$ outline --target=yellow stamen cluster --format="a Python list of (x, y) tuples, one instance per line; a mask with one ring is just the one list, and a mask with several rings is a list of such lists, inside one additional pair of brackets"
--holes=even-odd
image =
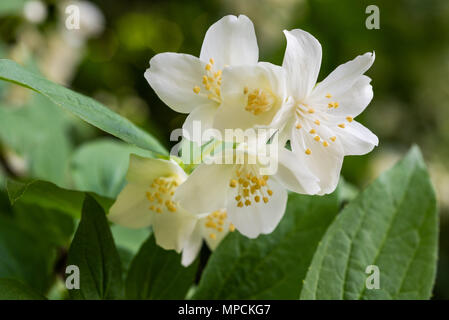
[[(213, 67), (215, 61), (211, 58), (208, 63), (205, 67), (206, 74), (202, 77), (202, 83), (207, 95), (208, 99), (215, 101), (219, 103), (221, 102), (221, 92), (220, 90), (222, 78), (222, 71), (220, 70), (214, 72)], [(201, 90), (200, 86), (195, 86), (193, 89), (194, 93), (200, 94)]]
[(235, 173), (235, 177), (230, 180), (229, 186), (232, 188), (238, 188), (238, 192), (235, 200), (237, 203), (237, 207), (250, 206), (252, 203), (252, 201), (258, 203), (262, 201), (265, 203), (269, 203), (269, 197), (273, 196), (273, 191), (269, 189), (267, 183), (269, 179), (269, 176), (263, 176), (261, 177), (246, 170), (241, 170), (237, 169)]
[[(312, 136), (315, 141), (320, 143), (324, 147), (328, 147), (331, 143), (337, 141), (335, 136), (324, 139), (319, 133), (321, 125), (328, 126), (327, 121), (328, 119), (325, 113), (319, 108), (317, 114), (314, 108), (305, 103), (298, 103), (296, 106), (296, 121), (295, 125), (296, 129), (300, 129), (305, 127), (306, 131)], [(338, 101), (328, 102), (329, 109), (335, 109), (339, 107)], [(304, 151), (306, 155), (312, 155), (312, 150), (306, 146)], [(341, 123), (336, 125), (340, 128), (346, 128), (346, 123)], [(353, 121), (353, 117), (347, 115), (346, 119), (349, 123)], [(324, 96), (328, 99), (332, 99), (332, 95), (328, 93)]]
[(162, 213), (166, 209), (171, 212), (177, 212), (176, 204), (172, 200), (173, 195), (175, 190), (179, 184), (172, 177), (168, 178), (164, 177), (157, 177), (152, 183), (150, 187), (150, 191), (146, 191), (146, 197), (150, 204), (149, 209), (157, 213)]
[(273, 107), (276, 102), (276, 98), (272, 92), (270, 91), (259, 89), (255, 89), (248, 94), (249, 89), (246, 87), (244, 89), (244, 94), (247, 94), (247, 104), (245, 110), (254, 114), (254, 115), (258, 115), (265, 112), (269, 111)]
[[(219, 210), (214, 212), (207, 216), (205, 224), (205, 227), (211, 229), (212, 229), (210, 234), (209, 232), (209, 237), (212, 239), (216, 239), (216, 233), (213, 232), (217, 232), (219, 233), (224, 231), (224, 225), (226, 224), (227, 214), (225, 211), (221, 211)], [(231, 224), (229, 226), (229, 231), (234, 231), (235, 227)]]

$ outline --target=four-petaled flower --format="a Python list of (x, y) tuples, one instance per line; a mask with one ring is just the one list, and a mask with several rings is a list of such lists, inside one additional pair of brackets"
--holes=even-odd
[(174, 193), (179, 185), (186, 181), (187, 175), (179, 165), (173, 160), (152, 159), (131, 155), (127, 178), (128, 183), (119, 195), (116, 201), (110, 209), (109, 219), (113, 222), (126, 227), (135, 228), (152, 227), (157, 244), (167, 250), (172, 249), (183, 253), (182, 264), (187, 266), (194, 260), (199, 251), (203, 238), (211, 249), (214, 250), (227, 233), (234, 230), (228, 219), (224, 210), (216, 210), (212, 213), (198, 216), (183, 209), (173, 199)]

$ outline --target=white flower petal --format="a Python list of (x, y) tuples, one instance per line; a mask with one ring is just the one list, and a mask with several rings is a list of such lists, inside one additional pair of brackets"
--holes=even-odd
[(189, 238), (186, 242), (182, 251), (182, 255), (181, 264), (186, 267), (190, 265), (195, 259), (198, 255), (200, 251), (202, 245), (203, 237), (202, 239), (201, 227), (198, 221), (192, 233)]
[(131, 183), (128, 183), (118, 196), (115, 202), (110, 209), (108, 217), (111, 221), (119, 225), (130, 228), (139, 228), (148, 227), (152, 222), (153, 213), (149, 209), (149, 203), (145, 196), (145, 186)]
[(319, 179), (309, 172), (306, 167), (302, 166), (297, 157), (290, 151), (286, 149), (281, 149), (283, 150), (279, 150), (279, 154), (278, 169), (276, 173), (276, 179), (285, 187), (289, 190), (297, 193), (304, 194), (315, 194), (319, 192), (320, 188), (318, 184)]
[(156, 241), (157, 244), (163, 248), (169, 250), (173, 249), (180, 252), (187, 242), (194, 229), (198, 220), (195, 216), (179, 208), (176, 212), (171, 212), (167, 210), (163, 210), (162, 213), (157, 213), (153, 214), (152, 226)]
[(336, 131), (337, 135), (337, 139), (340, 139), (344, 149), (345, 155), (363, 155), (370, 152), (374, 147), (378, 145), (378, 140), (377, 136), (368, 129), (356, 121), (351, 122), (346, 124), (344, 129), (340, 128)]
[[(222, 104), (217, 110), (214, 120), (214, 128), (221, 130), (238, 128), (243, 130), (257, 126), (268, 126), (272, 121), (277, 112), (282, 106), (286, 92), (285, 89), (285, 74), (282, 68), (269, 63), (260, 63), (253, 66), (239, 66), (226, 68), (223, 72), (223, 83), (221, 88), (222, 98)], [(248, 102), (248, 95), (256, 91), (261, 91), (270, 98), (273, 102), (272, 106), (267, 111), (256, 115), (250, 111), (244, 110)]]
[(329, 99), (322, 97), (318, 98), (319, 102), (326, 107), (329, 102), (338, 102), (339, 106), (338, 108), (327, 108), (327, 113), (338, 117), (345, 118), (350, 115), (353, 118), (360, 114), (369, 104), (373, 97), (373, 90), (370, 84), (371, 79), (365, 75), (361, 75), (349, 90), (338, 94)]
[(295, 29), (290, 31), (284, 30), (287, 41), (287, 46), (283, 62), (283, 66), (287, 72), (288, 85), (290, 89), (290, 94), (300, 100), (306, 98), (311, 92), (317, 81), (321, 63), (322, 51), (319, 41), (310, 34), (309, 33), (299, 29)]
[(339, 66), (321, 82), (316, 87), (313, 91), (311, 100), (314, 100), (318, 98), (323, 97), (329, 93), (332, 97), (331, 99), (334, 101), (334, 97), (338, 97), (348, 91), (372, 65), (375, 59), (374, 53), (365, 53), (346, 63)]
[(215, 65), (218, 69), (222, 69), (226, 65), (247, 65), (256, 64), (258, 60), (258, 46), (253, 24), (249, 18), (243, 15), (237, 16), (229, 15), (224, 17), (212, 25), (208, 30), (205, 36), (201, 50), (200, 57), (202, 61), (208, 62), (211, 58), (214, 59)]
[(160, 99), (171, 108), (176, 111), (182, 113), (188, 113), (198, 107), (206, 105), (213, 106), (218, 104), (207, 98), (207, 94), (200, 91), (197, 95), (193, 90), (196, 86), (202, 88), (202, 78), (205, 73), (205, 63), (196, 57), (187, 54), (169, 53), (161, 53), (153, 57), (150, 61), (150, 68), (146, 70), (145, 77)]
[(215, 164), (200, 164), (193, 172), (184, 183), (179, 186), (175, 192), (174, 199), (177, 202), (184, 208), (190, 212), (197, 214), (212, 212), (226, 206), (226, 191), (229, 187), (230, 179), (233, 167), (233, 165)]
[(261, 201), (257, 203), (253, 201), (250, 206), (237, 207), (237, 204), (234, 198), (237, 194), (237, 190), (230, 188), (228, 195), (229, 199), (227, 209), (228, 216), (229, 221), (233, 223), (237, 230), (244, 235), (250, 238), (255, 238), (261, 234), (269, 234), (275, 229), (285, 212), (287, 200), (287, 190), (274, 180), (269, 178), (268, 183), (268, 187), (273, 191), (273, 195), (269, 199), (268, 204)]
[(173, 176), (177, 177), (180, 181), (178, 182), (183, 182), (187, 177), (186, 173), (179, 166), (175, 161), (171, 160), (158, 159), (146, 158), (131, 154), (130, 159), (129, 166), (126, 178), (129, 182), (136, 183), (148, 187), (156, 177), (166, 177)]
[(295, 102), (293, 98), (292, 97), (288, 97), (286, 101), (285, 100), (281, 107), (273, 118), (271, 123), (270, 123), (269, 127), (282, 130), (287, 126), (291, 120), (295, 120), (292, 116), (293, 108), (295, 108)]
[(202, 140), (204, 131), (212, 128), (213, 124), (214, 117), (218, 109), (214, 106), (206, 105), (201, 107), (194, 109), (187, 117), (183, 125), (183, 134), (188, 140), (203, 144), (207, 142)]
[[(326, 147), (323, 146), (322, 141), (315, 141), (314, 136), (310, 134), (303, 129), (298, 130), (293, 127), (291, 137), (291, 146), (292, 150), (298, 158), (298, 162), (306, 166), (308, 170), (310, 170), (313, 175), (319, 178), (319, 185), (321, 189), (318, 194), (320, 195), (330, 193), (334, 191), (338, 183), (344, 155), (343, 148), (339, 138), (334, 142), (327, 142), (330, 144)], [(322, 133), (320, 132), (321, 137), (327, 140), (334, 134), (331, 131), (321, 126)], [(306, 149), (310, 149), (311, 153), (306, 155)]]

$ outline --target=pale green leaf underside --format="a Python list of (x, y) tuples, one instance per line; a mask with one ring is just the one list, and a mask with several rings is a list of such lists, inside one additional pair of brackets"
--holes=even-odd
[(85, 191), (91, 191), (106, 197), (115, 198), (124, 186), (126, 182), (125, 177), (129, 164), (130, 154), (135, 154), (146, 157), (153, 157), (152, 153), (129, 144), (109, 138), (102, 138), (83, 144), (74, 154), (71, 161), (71, 170), (77, 189)]
[[(300, 298), (305, 299), (429, 299), (435, 278), (437, 254), (438, 219), (435, 195), (419, 149), (414, 147), (402, 161), (382, 175), (346, 207), (327, 231), (311, 263)], [(368, 276), (365, 272), (367, 265), (377, 265), (380, 270), (380, 289), (367, 289), (365, 283)]]
[(94, 100), (48, 80), (38, 75), (27, 70), (11, 60), (4, 59), (0, 59), (0, 79), (17, 84), (35, 91), (49, 98), (52, 102), (102, 130), (115, 136), (127, 142), (147, 150), (153, 151), (160, 154), (167, 154), (165, 148), (153, 137), (113, 111)]

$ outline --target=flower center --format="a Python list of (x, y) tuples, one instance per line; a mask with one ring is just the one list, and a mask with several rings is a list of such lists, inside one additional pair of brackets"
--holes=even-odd
[[(328, 147), (331, 143), (336, 141), (336, 135), (324, 137), (319, 133), (323, 131), (319, 126), (323, 124), (332, 130), (335, 124), (328, 121), (327, 113), (322, 111), (326, 109), (330, 112), (338, 108), (340, 103), (330, 100), (333, 96), (329, 93), (324, 96), (330, 101), (325, 105), (321, 105), (317, 104), (318, 110), (316, 110), (306, 104), (298, 103), (295, 110), (296, 120), (295, 126), (297, 130), (302, 129), (309, 133), (317, 143), (320, 143), (324, 147)], [(341, 122), (336, 126), (342, 129), (345, 129), (345, 123)], [(305, 152), (308, 156), (312, 153), (310, 148), (305, 147)], [(345, 118), (347, 122), (351, 122), (354, 120), (350, 115)]]
[(171, 212), (176, 212), (177, 208), (175, 203), (172, 200), (175, 191), (179, 184), (174, 177), (159, 177), (153, 180), (150, 186), (150, 190), (146, 192), (146, 197), (150, 203), (149, 209), (157, 213), (161, 213), (167, 210)]
[(265, 112), (269, 111), (274, 106), (276, 102), (276, 98), (274, 94), (269, 90), (255, 89), (248, 93), (248, 89), (246, 86), (243, 93), (247, 95), (247, 104), (245, 110), (254, 114), (254, 115), (258, 115)]
[[(219, 233), (224, 231), (224, 226), (226, 222), (227, 216), (227, 212), (223, 210), (219, 210), (212, 213), (206, 217), (206, 220), (205, 224), (206, 228), (210, 229), (211, 233), (209, 233), (209, 237), (212, 239), (216, 239), (216, 235), (215, 231)], [(232, 232), (236, 229), (232, 223), (231, 223), (229, 226), (229, 231)]]
[(233, 177), (230, 181), (229, 185), (233, 188), (237, 188), (238, 192), (235, 198), (238, 207), (249, 206), (252, 204), (252, 200), (258, 204), (261, 200), (265, 203), (269, 203), (269, 197), (273, 196), (273, 191), (269, 189), (267, 183), (269, 179), (269, 176), (261, 176), (257, 174), (256, 170), (247, 166), (242, 166), (241, 168), (237, 168)]
[(221, 102), (221, 92), (220, 90), (222, 78), (222, 70), (214, 70), (214, 60), (211, 58), (209, 62), (205, 67), (205, 75), (203, 75), (202, 82), (203, 91), (206, 93), (203, 93), (200, 86), (195, 86), (193, 89), (194, 93), (204, 95), (206, 95), (208, 99), (212, 100), (220, 104)]

